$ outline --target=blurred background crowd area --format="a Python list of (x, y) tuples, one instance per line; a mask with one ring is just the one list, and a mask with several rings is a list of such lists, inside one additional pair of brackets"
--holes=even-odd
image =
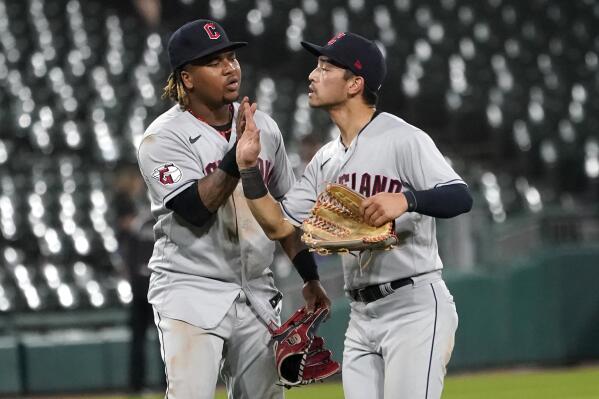
[(166, 48), (169, 34), (186, 21), (200, 16), (220, 20), (234, 40), (247, 40), (251, 44), (238, 52), (243, 70), (243, 91), (280, 124), (293, 165), (300, 170), (319, 146), (338, 134), (325, 112), (307, 106), (307, 78), (315, 60), (300, 48), (301, 39), (324, 44), (335, 32), (351, 30), (377, 40), (387, 59), (389, 72), (382, 89), (379, 108), (396, 114), (429, 133), (476, 194), (475, 213), (440, 227), (441, 250), (449, 266), (465, 267), (526, 251), (548, 240), (592, 240), (598, 238), (595, 207), (599, 191), (599, 35), (599, 4), (590, 0), (565, 2), (554, 0), (490, 0), (298, 1), (264, 0), (157, 1), (1, 0), (0, 5), (0, 218), (0, 312), (78, 306), (104, 306), (126, 301), (130, 291), (115, 276), (119, 208), (113, 205), (116, 191), (137, 191), (126, 179), (136, 180), (128, 166), (135, 164), (135, 149), (147, 125), (172, 104), (160, 98), (169, 70)]
[[(599, 95), (599, 3), (594, 0), (331, 0), (169, 0), (0, 0), (0, 332), (6, 336), (68, 328), (118, 326), (127, 322), (124, 311), (133, 299), (136, 275), (147, 276), (144, 257), (152, 240), (152, 222), (136, 163), (135, 151), (147, 124), (173, 104), (160, 98), (169, 72), (166, 48), (169, 35), (185, 21), (207, 17), (221, 22), (232, 40), (247, 40), (250, 46), (238, 51), (243, 73), (242, 91), (279, 123), (291, 160), (298, 173), (320, 145), (338, 134), (325, 112), (308, 108), (306, 80), (316, 61), (300, 47), (301, 39), (323, 44), (336, 33), (349, 30), (376, 40), (386, 57), (389, 71), (381, 92), (379, 109), (396, 114), (427, 132), (474, 191), (475, 207), (470, 214), (438, 223), (440, 252), (449, 271), (492, 271), (546, 248), (592, 246), (599, 238)], [(278, 257), (274, 269), (284, 291), (288, 292), (287, 313), (300, 303), (299, 280), (285, 259)], [(335, 258), (322, 259), (324, 280), (335, 298), (343, 297)]]

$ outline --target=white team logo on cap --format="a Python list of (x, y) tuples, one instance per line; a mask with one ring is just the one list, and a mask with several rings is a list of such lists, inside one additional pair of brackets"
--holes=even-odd
[(182, 174), (181, 170), (173, 163), (167, 163), (155, 168), (152, 174), (152, 177), (160, 181), (161, 184), (166, 185), (173, 184), (181, 180)]

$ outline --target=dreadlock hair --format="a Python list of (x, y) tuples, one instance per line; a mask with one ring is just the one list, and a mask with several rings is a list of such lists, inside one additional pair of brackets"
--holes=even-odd
[(189, 96), (185, 88), (185, 86), (181, 78), (181, 69), (179, 68), (173, 71), (169, 76), (167, 80), (167, 83), (163, 90), (162, 99), (170, 98), (172, 100), (177, 102), (182, 109), (188, 109), (190, 101), (189, 100)]

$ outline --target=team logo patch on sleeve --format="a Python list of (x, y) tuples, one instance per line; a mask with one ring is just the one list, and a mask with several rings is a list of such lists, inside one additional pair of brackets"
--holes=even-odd
[(181, 180), (182, 174), (181, 170), (173, 163), (166, 163), (154, 169), (152, 177), (158, 180), (161, 184), (166, 185), (172, 184), (176, 183)]

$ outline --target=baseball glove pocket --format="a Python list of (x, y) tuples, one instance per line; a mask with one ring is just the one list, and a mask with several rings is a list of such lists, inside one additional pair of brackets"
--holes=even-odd
[(303, 232), (302, 241), (312, 250), (322, 255), (328, 255), (334, 253), (346, 253), (350, 251), (387, 250), (397, 244), (397, 238), (393, 231), (393, 223), (389, 222), (379, 227), (371, 226), (364, 221), (360, 213), (360, 205), (365, 197), (343, 185), (331, 183), (327, 185), (327, 189), (319, 195), (315, 204), (311, 211), (310, 217), (303, 222), (302, 227)]
[(324, 347), (324, 338), (315, 335), (319, 325), (328, 314), (328, 309), (320, 308), (312, 313), (307, 313), (305, 308), (301, 308), (289, 319), (279, 327), (270, 331), (274, 341), (275, 359), (281, 385), (290, 388), (296, 386), (309, 384), (329, 377), (340, 371), (340, 365), (332, 359), (332, 352)]

